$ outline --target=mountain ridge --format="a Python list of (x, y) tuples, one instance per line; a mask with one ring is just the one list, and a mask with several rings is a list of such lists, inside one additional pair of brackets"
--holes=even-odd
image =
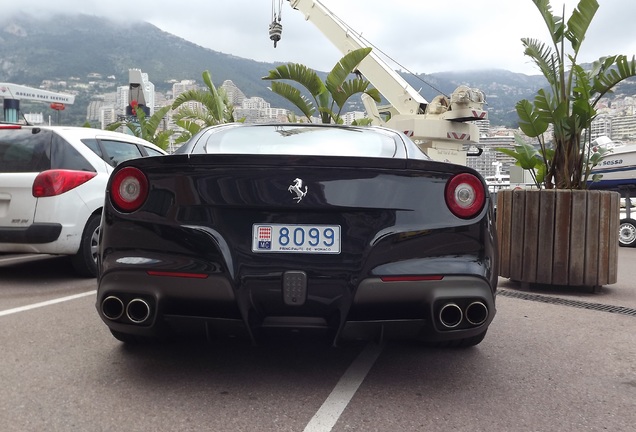
[[(283, 62), (273, 63), (261, 62), (214, 51), (164, 31), (146, 22), (119, 22), (91, 15), (60, 14), (46, 19), (24, 16), (0, 19), (0, 81), (39, 87), (44, 80), (86, 80), (89, 74), (97, 73), (107, 77), (114, 76), (117, 85), (127, 85), (128, 69), (137, 68), (148, 74), (157, 91), (167, 91), (174, 80), (192, 79), (200, 83), (202, 71), (209, 70), (215, 85), (219, 86), (226, 80), (231, 80), (248, 97), (262, 97), (273, 106), (290, 108), (289, 103), (268, 89), (269, 83), (260, 79)], [(402, 76), (428, 100), (432, 100), (440, 91), (449, 95), (460, 83), (478, 88), (486, 94), (487, 106), (492, 124), (516, 127), (516, 115), (513, 105), (520, 99), (533, 97), (535, 92), (546, 83), (541, 75), (534, 76), (497, 69), (461, 71), (411, 75), (400, 71)], [(69, 107), (70, 111), (83, 109), (78, 105), (89, 103), (90, 95), (75, 98), (77, 106)], [(362, 110), (362, 104), (354, 104), (351, 108)], [(322, 77), (326, 72), (317, 71)]]

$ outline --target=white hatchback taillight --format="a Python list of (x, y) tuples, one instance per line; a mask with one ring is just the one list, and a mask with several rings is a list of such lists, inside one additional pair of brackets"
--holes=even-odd
[(485, 201), (485, 190), (482, 183), (478, 177), (472, 174), (466, 173), (461, 173), (452, 177), (446, 184), (445, 197), (446, 203), (448, 207), (455, 216), (465, 219), (471, 218), (477, 215), (483, 208)]
[(111, 184), (110, 195), (113, 203), (116, 208), (123, 212), (132, 212), (140, 208), (147, 198), (148, 192), (148, 182), (146, 176), (139, 169), (132, 167), (126, 167), (114, 174)]
[(42, 172), (37, 175), (32, 186), (32, 195), (37, 198), (55, 196), (60, 195), (85, 183), (97, 175), (97, 173), (93, 172), (66, 170), (48, 170)]

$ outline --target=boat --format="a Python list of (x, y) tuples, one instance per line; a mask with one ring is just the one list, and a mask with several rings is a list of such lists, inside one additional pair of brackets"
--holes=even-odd
[(599, 146), (606, 147), (608, 151), (600, 162), (591, 171), (592, 176), (597, 175), (602, 175), (598, 181), (592, 182), (588, 185), (590, 189), (614, 189), (636, 187), (636, 143), (625, 144), (618, 142), (614, 142), (605, 137), (600, 137), (594, 142)]
[(492, 163), (493, 166), (495, 166), (496, 175), (485, 176), (484, 179), (486, 181), (489, 190), (491, 194), (496, 194), (500, 189), (509, 188), (511, 184), (510, 181), (510, 175), (506, 174), (502, 174), (501, 169), (502, 163), (497, 161)]
[(510, 188), (511, 184), (509, 175), (500, 175), (498, 176), (488, 176), (484, 178), (487, 184), (488, 188), (491, 193), (496, 193), (499, 189)]
[(619, 245), (625, 247), (636, 247), (636, 143), (626, 144), (619, 142), (613, 142), (606, 137), (599, 137), (593, 143), (593, 151), (597, 150), (596, 145), (604, 146), (608, 151), (600, 162), (591, 171), (592, 175), (600, 174), (601, 178), (595, 182), (588, 181), (588, 189), (601, 189), (618, 191), (621, 195), (620, 203), (619, 238)]

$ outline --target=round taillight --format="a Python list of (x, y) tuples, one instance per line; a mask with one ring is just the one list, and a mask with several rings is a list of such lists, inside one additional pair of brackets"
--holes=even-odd
[(471, 218), (477, 215), (483, 208), (485, 201), (485, 191), (482, 183), (478, 177), (472, 174), (466, 173), (461, 173), (452, 177), (446, 184), (445, 197), (446, 203), (448, 207), (455, 216), (465, 219)]
[(148, 194), (148, 182), (146, 176), (139, 169), (132, 167), (126, 167), (115, 173), (112, 180), (110, 192), (112, 201), (115, 207), (121, 211), (126, 212), (132, 212), (139, 209), (146, 199)]

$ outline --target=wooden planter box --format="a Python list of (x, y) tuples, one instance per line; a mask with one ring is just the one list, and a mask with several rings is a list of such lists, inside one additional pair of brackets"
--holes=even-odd
[(567, 286), (585, 286), (596, 287), (617, 282), (618, 259), (619, 203), (620, 196), (619, 192), (578, 190), (500, 190), (497, 195), (497, 227), (499, 247), (499, 275), (521, 283)]

